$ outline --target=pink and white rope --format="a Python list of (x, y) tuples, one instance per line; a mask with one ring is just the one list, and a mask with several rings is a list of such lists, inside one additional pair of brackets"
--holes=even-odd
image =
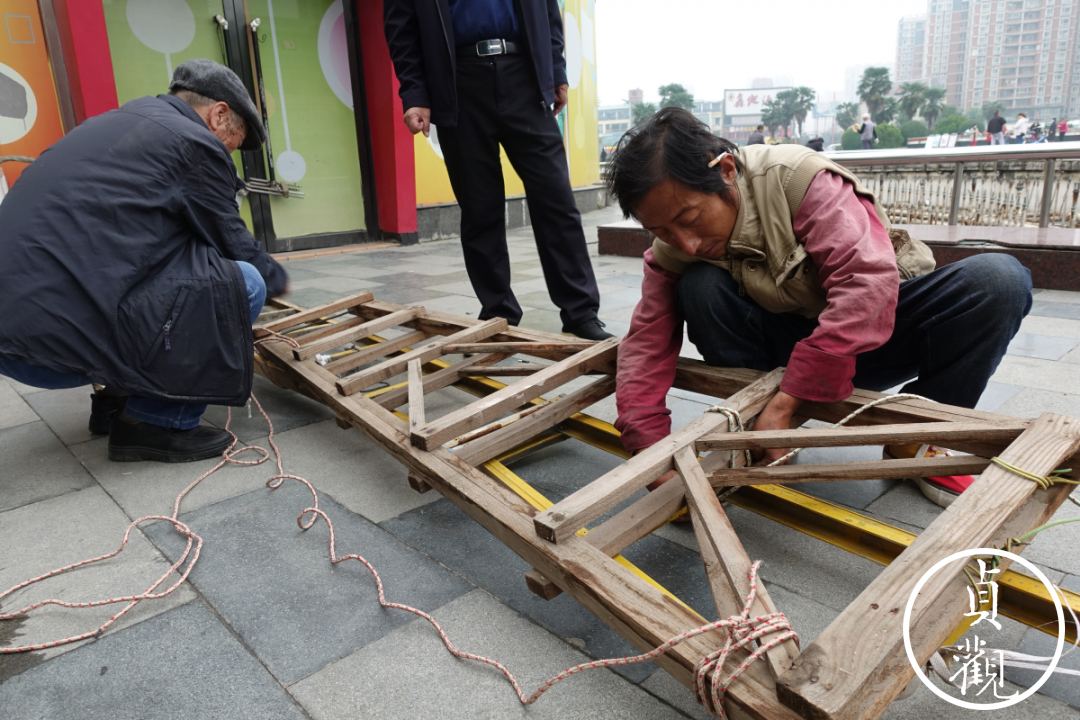
[[(778, 644), (797, 636), (782, 612), (751, 618), (749, 612), (757, 593), (757, 573), (761, 561), (754, 563), (749, 574), (751, 590), (741, 615), (706, 624), (675, 636), (648, 652), (640, 655), (591, 661), (564, 670), (542, 684), (530, 695), (526, 695), (512, 672), (498, 661), (458, 649), (435, 618), (420, 609), (387, 600), (380, 575), (371, 563), (359, 554), (337, 555), (335, 533), (330, 517), (320, 508), (318, 494), (313, 485), (304, 478), (284, 472), (282, 456), (275, 442), (273, 423), (254, 395), (250, 397), (270, 427), (268, 441), (276, 461), (277, 473), (266, 481), (267, 488), (276, 489), (288, 478), (303, 483), (312, 494), (313, 504), (298, 515), (297, 524), (303, 530), (310, 529), (320, 517), (328, 525), (330, 558), (332, 565), (353, 559), (363, 564), (375, 579), (380, 606), (412, 613), (427, 620), (437, 632), (449, 652), (460, 659), (476, 661), (497, 668), (511, 684), (522, 704), (531, 705), (553, 686), (575, 674), (592, 669), (636, 664), (654, 660), (687, 640), (715, 630), (727, 630), (724, 646), (701, 659), (694, 669), (694, 697), (717, 717), (724, 718), (723, 701), (728, 687), (753, 663)], [(129, 603), (96, 630), (74, 636), (32, 645), (0, 648), (0, 655), (39, 650), (100, 636), (105, 630), (142, 601), (167, 597), (188, 578), (201, 552), (203, 540), (185, 524), (177, 519), (183, 498), (200, 483), (226, 464), (259, 465), (270, 459), (270, 451), (254, 445), (233, 450), (239, 438), (233, 433), (233, 441), (223, 453), (221, 461), (190, 484), (175, 499), (172, 516), (148, 515), (133, 521), (126, 529), (120, 547), (114, 552), (66, 566), (25, 581), (1, 593), (0, 599), (30, 585), (73, 569), (116, 557), (125, 549), (132, 530), (144, 521), (155, 520), (168, 522), (188, 540), (185, 550), (169, 568), (142, 593), (86, 602), (72, 602), (55, 599), (38, 601), (15, 612), (0, 615), (0, 621), (14, 619), (46, 605), (58, 605), (69, 608), (86, 608), (118, 603)], [(734, 653), (769, 633), (777, 633), (769, 642), (760, 646), (729, 674), (721, 678), (724, 662)], [(154, 592), (174, 572), (186, 563), (177, 580), (164, 591)], [(259, 342), (286, 342), (295, 347), (300, 346), (292, 339), (275, 333)], [(245, 451), (260, 451), (263, 457), (247, 461), (236, 458)], [(232, 424), (230, 408), (226, 429)]]

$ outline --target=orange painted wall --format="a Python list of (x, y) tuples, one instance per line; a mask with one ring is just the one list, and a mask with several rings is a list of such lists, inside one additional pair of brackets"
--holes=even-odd
[[(0, 117), (0, 155), (26, 155), (35, 157), (63, 136), (63, 128), (40, 15), (36, 0), (0, 0), (0, 73), (7, 77), (1, 79), (10, 89), (12, 80), (19, 85), (29, 86), (27, 117), (22, 118), (23, 126), (30, 130), (17, 139), (5, 142), (14, 133), (21, 134), (17, 117)], [(9, 184), (17, 179), (25, 165), (5, 162), (1, 168)]]

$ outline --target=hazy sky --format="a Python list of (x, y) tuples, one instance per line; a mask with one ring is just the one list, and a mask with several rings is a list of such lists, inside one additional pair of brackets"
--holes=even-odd
[(844, 90), (844, 68), (857, 64), (895, 62), (897, 23), (902, 16), (927, 12), (927, 0), (891, 0), (887, 2), (861, 2), (830, 0), (815, 3), (775, 0), (767, 2), (719, 0), (596, 0), (596, 47), (600, 104), (615, 104), (627, 99), (629, 88), (642, 87), (647, 101), (657, 99), (659, 85), (676, 82), (684, 85), (700, 100), (722, 100), (725, 88), (749, 87), (751, 78), (791, 75), (796, 85), (808, 85), (820, 92)]

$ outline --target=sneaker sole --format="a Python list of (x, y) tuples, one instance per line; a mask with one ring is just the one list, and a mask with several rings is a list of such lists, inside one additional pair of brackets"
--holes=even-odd
[(108, 449), (108, 456), (110, 461), (117, 462), (129, 462), (150, 461), (168, 463), (181, 463), (192, 462), (222, 455), (228, 447), (228, 442), (220, 447), (189, 454), (183, 454), (150, 448), (134, 447), (126, 447), (116, 448), (111, 445)]

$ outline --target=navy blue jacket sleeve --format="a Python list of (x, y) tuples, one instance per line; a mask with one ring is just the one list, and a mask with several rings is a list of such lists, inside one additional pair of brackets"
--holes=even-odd
[(564, 39), (562, 19), (562, 14), (557, 0), (547, 0), (547, 4), (551, 34), (553, 79), (555, 88), (561, 85), (568, 84), (564, 54)]
[(235, 167), (223, 148), (218, 152), (210, 152), (196, 145), (195, 160), (181, 187), (182, 198), (189, 221), (198, 229), (198, 234), (205, 239), (225, 258), (249, 263), (257, 269), (265, 282), (268, 298), (280, 296), (284, 292), (288, 279), (286, 272), (254, 239), (241, 218), (235, 201), (236, 175)]
[(422, 45), (414, 0), (385, 0), (384, 9), (384, 30), (391, 57), (400, 85), (399, 93), (405, 110), (414, 107), (431, 107), (424, 69)]

